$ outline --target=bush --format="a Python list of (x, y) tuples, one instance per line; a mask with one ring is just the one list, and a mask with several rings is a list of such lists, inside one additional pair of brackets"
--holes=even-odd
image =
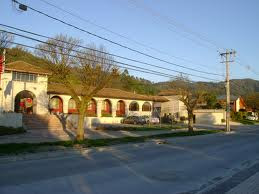
[(185, 116), (181, 116), (180, 119), (180, 121), (185, 121), (186, 119), (186, 117)]
[(6, 135), (10, 135), (15, 134), (25, 133), (26, 131), (25, 129), (21, 127), (19, 128), (8, 127), (0, 126), (0, 136)]
[(241, 112), (231, 112), (231, 116), (232, 120), (237, 121), (239, 121), (245, 119), (247, 116), (247, 112), (239, 111)]

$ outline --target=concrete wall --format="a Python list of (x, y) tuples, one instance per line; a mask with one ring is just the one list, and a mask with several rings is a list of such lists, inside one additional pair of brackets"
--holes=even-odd
[(225, 110), (221, 109), (199, 109), (194, 111), (195, 119), (195, 123), (198, 124), (211, 124), (218, 125), (225, 124), (225, 122), (222, 122), (222, 119), (226, 120), (226, 115)]
[(42, 75), (38, 75), (37, 82), (27, 82), (13, 81), (12, 78), (12, 73), (10, 72), (4, 72), (6, 73), (2, 74), (1, 85), (2, 90), (0, 92), (0, 103), (1, 111), (14, 111), (15, 105), (15, 98), (18, 93), (24, 90), (25, 90), (29, 91), (35, 95), (36, 99), (36, 105), (34, 111), (34, 113), (39, 114), (46, 114), (48, 111), (48, 105), (47, 84), (47, 80), (48, 80), (47, 76)]
[[(90, 128), (98, 125), (99, 124), (117, 124), (121, 123), (122, 117), (114, 117), (116, 118), (110, 117), (86, 117), (84, 121), (84, 124), (85, 128)], [(70, 114), (72, 115), (68, 115), (67, 119), (68, 127), (71, 127), (71, 123), (73, 127), (73, 128), (77, 128), (78, 119), (78, 115), (74, 114)]]
[(22, 127), (23, 123), (22, 122), (22, 114), (20, 113), (0, 113), (0, 126), (10, 127), (19, 128), (17, 127)]
[(179, 117), (183, 116), (187, 117), (187, 111), (185, 105), (179, 100), (179, 96), (175, 96), (177, 95), (173, 96), (163, 96), (169, 100), (170, 101), (161, 103), (161, 116), (167, 115), (172, 114), (170, 115), (178, 114)]

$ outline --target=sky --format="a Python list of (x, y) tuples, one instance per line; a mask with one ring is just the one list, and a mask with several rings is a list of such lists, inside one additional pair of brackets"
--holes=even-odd
[[(20, 2), (77, 26), (81, 28), (131, 48), (170, 62), (171, 63), (200, 71), (219, 74), (215, 75), (207, 74), (186, 69), (148, 57), (110, 43), (57, 22), (44, 16), (38, 14), (29, 9), (25, 12), (20, 11), (14, 7), (10, 0), (0, 0), (0, 23), (12, 26), (52, 37), (61, 33), (81, 39), (86, 44), (90, 44), (103, 45), (111, 53), (142, 61), (168, 69), (166, 70), (145, 65), (116, 58), (116, 60), (151, 70), (176, 76), (181, 72), (204, 77), (188, 76), (190, 80), (199, 81), (224, 80), (225, 70), (225, 64), (221, 63), (221, 59), (218, 53), (226, 50), (224, 49), (234, 49), (237, 53), (235, 60), (230, 66), (230, 79), (250, 78), (259, 80), (259, 27), (258, 23), (259, 15), (259, 0), (227, 0), (210, 1), (206, 0), (197, 0), (193, 1), (187, 0), (115, 0), (76, 0), (72, 1), (66, 0), (19, 0)], [(141, 77), (154, 82), (166, 81), (171, 78), (133, 71), (129, 71), (131, 75)], [(79, 16), (84, 19), (78, 19), (45, 3), (47, 2), (51, 3), (63, 9)], [(22, 38), (16, 37), (14, 41), (32, 46), (38, 43)], [(101, 26), (109, 30), (108, 31), (99, 27), (97, 26)], [(7, 28), (0, 27), (1, 28), (7, 30)]]

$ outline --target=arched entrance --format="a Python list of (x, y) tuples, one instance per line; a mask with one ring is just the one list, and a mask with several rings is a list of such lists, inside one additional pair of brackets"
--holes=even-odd
[(110, 116), (112, 115), (112, 105), (110, 100), (106, 99), (105, 99), (102, 104), (102, 111), (101, 112), (103, 117)]
[(142, 111), (146, 111), (150, 112), (151, 110), (151, 104), (149, 102), (145, 102), (142, 106)]
[(117, 117), (121, 117), (125, 116), (125, 105), (124, 101), (120, 100), (117, 102), (117, 106), (116, 115)]
[(15, 112), (29, 114), (36, 113), (36, 107), (37, 103), (35, 95), (31, 92), (26, 90), (23, 90), (16, 95), (15, 100)]
[(97, 104), (95, 100), (93, 99), (92, 98), (88, 105), (86, 112), (86, 115), (90, 117), (96, 117), (97, 115)]
[(134, 101), (130, 103), (129, 108), (130, 111), (139, 111), (139, 104), (136, 102)]
[(63, 103), (62, 99), (58, 96), (53, 96), (50, 100), (50, 112), (53, 113), (62, 113), (63, 111)]

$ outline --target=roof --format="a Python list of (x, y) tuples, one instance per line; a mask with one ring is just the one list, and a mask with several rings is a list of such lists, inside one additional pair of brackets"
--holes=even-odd
[[(150, 96), (138, 94), (132, 92), (124, 91), (119, 89), (111, 88), (104, 88), (98, 92), (95, 96), (95, 97), (114, 98), (119, 99), (123, 99), (142, 100), (147, 101), (164, 102), (169, 101), (165, 98), (160, 96)], [(56, 83), (49, 83), (48, 86), (48, 94), (59, 94), (70, 95), (70, 93), (67, 88), (66, 89), (63, 85)], [(75, 89), (76, 93), (79, 95), (84, 95), (85, 93), (82, 89), (82, 87), (81, 86), (77, 86)]]
[(5, 65), (5, 70), (20, 72), (32, 73), (36, 74), (40, 74), (51, 75), (51, 72), (47, 70), (37, 66), (29, 64), (29, 63), (22, 61), (14, 61), (16, 62), (12, 62)]

